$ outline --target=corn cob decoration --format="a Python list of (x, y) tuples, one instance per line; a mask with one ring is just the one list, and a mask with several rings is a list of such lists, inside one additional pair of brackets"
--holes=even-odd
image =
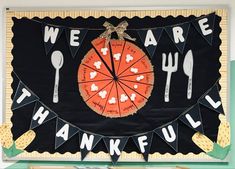
[(33, 141), (36, 136), (35, 132), (32, 130), (30, 130), (26, 132), (22, 135), (15, 141), (15, 145), (17, 149), (22, 150), (23, 150)]
[(210, 156), (221, 160), (225, 159), (227, 155), (230, 150), (230, 128), (229, 124), (226, 120), (226, 117), (220, 113), (219, 118), (221, 122), (218, 128), (219, 128), (217, 138), (217, 143), (213, 143), (208, 137), (198, 132), (193, 135), (192, 139), (194, 143)]
[(13, 157), (23, 152), (26, 147), (33, 141), (36, 136), (35, 132), (32, 130), (30, 130), (26, 132), (22, 135), (14, 142), (13, 140), (13, 136), (11, 132), (11, 128), (9, 124), (4, 124), (0, 126), (0, 139), (2, 147), (4, 152), (7, 157)]
[(9, 124), (4, 124), (0, 126), (0, 138), (2, 147), (7, 148), (7, 149), (11, 147), (13, 144), (13, 139), (12, 139), (13, 137), (11, 132), (11, 128)]
[(204, 151), (207, 153), (213, 150), (213, 145), (214, 143), (206, 136), (198, 132), (194, 134), (192, 138), (193, 142)]
[(226, 117), (224, 115), (220, 114), (219, 116), (220, 122), (219, 129), (218, 131), (217, 142), (220, 146), (224, 148), (225, 147), (229, 145), (230, 145), (230, 126), (228, 122), (226, 121)]

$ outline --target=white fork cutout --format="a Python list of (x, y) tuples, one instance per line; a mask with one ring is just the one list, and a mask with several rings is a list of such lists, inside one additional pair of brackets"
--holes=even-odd
[(174, 65), (173, 62), (173, 58), (171, 53), (168, 54), (168, 63), (166, 66), (166, 55), (164, 52), (162, 55), (162, 70), (166, 72), (167, 72), (167, 76), (165, 89), (164, 100), (165, 102), (169, 102), (170, 98), (169, 100), (170, 87), (171, 77), (172, 73), (177, 71), (178, 67), (178, 53), (177, 51), (174, 55)]

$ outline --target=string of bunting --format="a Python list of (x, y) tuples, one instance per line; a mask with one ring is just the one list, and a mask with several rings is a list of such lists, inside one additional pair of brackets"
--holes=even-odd
[(136, 146), (143, 155), (145, 161), (148, 161), (148, 157), (152, 143), (152, 139), (154, 134), (158, 136), (167, 144), (178, 153), (178, 136), (180, 131), (178, 131), (178, 125), (179, 121), (183, 122), (187, 126), (197, 132), (204, 134), (201, 113), (200, 108), (200, 104), (214, 111), (215, 112), (224, 114), (224, 112), (218, 87), (218, 79), (214, 85), (210, 88), (198, 99), (197, 103), (192, 106), (185, 111), (181, 113), (178, 118), (166, 124), (156, 128), (152, 131), (135, 135), (129, 136), (105, 136), (91, 132), (85, 131), (74, 125), (64, 120), (57, 115), (57, 113), (52, 110), (43, 103), (41, 102), (39, 97), (28, 87), (19, 79), (18, 86), (14, 96), (12, 105), (11, 109), (14, 110), (33, 103), (35, 104), (32, 114), (30, 129), (34, 129), (56, 118), (55, 148), (56, 149), (63, 145), (70, 139), (75, 136), (79, 136), (79, 143), (81, 155), (81, 159), (82, 161), (91, 150), (102, 140), (103, 140), (108, 151), (114, 164), (118, 161), (118, 159), (128, 140), (128, 139), (132, 139), (136, 145)]
[[(197, 31), (206, 41), (210, 45), (212, 45), (214, 26), (216, 12), (196, 18), (191, 21), (163, 27), (146, 28), (136, 29), (128, 29), (128, 31), (137, 31), (140, 38), (151, 58), (152, 58), (155, 52), (157, 46), (161, 38), (162, 32), (165, 31), (178, 50), (181, 54), (184, 52), (184, 48), (187, 40), (188, 35), (191, 25), (193, 25)], [(33, 19), (30, 20), (40, 23), (42, 27), (42, 31), (45, 50), (46, 54), (48, 54), (52, 48), (56, 43), (64, 31), (65, 31), (66, 38), (70, 49), (71, 55), (74, 59), (88, 31), (95, 30), (105, 30), (103, 29), (81, 28), (75, 28), (67, 27), (59, 25), (54, 25), (43, 22)], [(112, 30), (113, 31), (117, 32), (119, 40), (125, 38), (131, 40), (135, 40), (125, 33), (126, 28), (129, 24), (126, 22), (122, 22), (116, 27), (106, 21), (103, 26), (107, 29), (100, 37), (106, 38), (106, 46), (109, 41), (108, 41), (111, 37)]]

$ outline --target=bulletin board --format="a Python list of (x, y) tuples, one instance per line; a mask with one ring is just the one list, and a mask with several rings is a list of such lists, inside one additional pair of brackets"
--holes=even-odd
[[(57, 145), (58, 147), (62, 145), (64, 147), (57, 151), (51, 150), (46, 150), (37, 146), (44, 141), (38, 137), (41, 135), (37, 135), (37, 132), (41, 133), (41, 134), (46, 132), (46, 130), (37, 131), (41, 129), (36, 129), (36, 127), (40, 128), (42, 126), (37, 126), (33, 129), (32, 125), (36, 125), (31, 122), (32, 112), (28, 111), (29, 107), (25, 109), (22, 106), (21, 111), (24, 111), (24, 113), (20, 115), (17, 109), (16, 113), (12, 109), (14, 97), (14, 93), (16, 96), (17, 90), (20, 86), (18, 83), (26, 87), (29, 87), (30, 81), (25, 81), (21, 79), (25, 79), (24, 78), (34, 76), (29, 72), (25, 72), (26, 76), (24, 77), (22, 75), (25, 71), (21, 69), (24, 64), (30, 65), (30, 61), (29, 56), (25, 57), (25, 59), (29, 59), (28, 63), (27, 60), (21, 61), (17, 64), (17, 60), (14, 55), (17, 55), (19, 61), (21, 56), (24, 57), (24, 50), (28, 50), (25, 48), (19, 49), (21, 48), (14, 46), (14, 42), (16, 44), (22, 43), (24, 41), (18, 41), (17, 37), (21, 39), (28, 34), (21, 33), (21, 31), (24, 32), (23, 28), (25, 23), (30, 25), (31, 21), (34, 24), (41, 24), (46, 27), (46, 26), (50, 25), (55, 27), (59, 25), (65, 26), (67, 24), (69, 28), (74, 27), (79, 27), (79, 25), (76, 25), (76, 19), (83, 24), (82, 29), (79, 31), (82, 36), (85, 27), (86, 28), (94, 31), (97, 27), (96, 28), (96, 23), (99, 27), (103, 29), (99, 29), (97, 35), (102, 34), (103, 30), (105, 30), (101, 23), (107, 19), (108, 19), (109, 23), (114, 24), (116, 27), (120, 21), (126, 20), (131, 29), (135, 29), (130, 26), (135, 24), (139, 27), (140, 31), (138, 33), (140, 38), (131, 33), (128, 32), (128, 26), (126, 32), (130, 37), (128, 43), (132, 43), (131, 38), (139, 38), (138, 41), (142, 42), (141, 41), (141, 33), (143, 33), (142, 29), (144, 26), (140, 24), (140, 21), (145, 21), (144, 19), (149, 20), (145, 23), (150, 23), (153, 18), (159, 19), (159, 23), (160, 21), (164, 22), (164, 19), (168, 20), (164, 26), (165, 36), (169, 35), (171, 34), (167, 34), (167, 26), (172, 25), (178, 25), (183, 23), (190, 22), (191, 25), (189, 31), (192, 26), (196, 33), (196, 27), (194, 28), (191, 22), (193, 22), (195, 19), (215, 13), (215, 18), (219, 20), (217, 26), (218, 30), (217, 45), (217, 51), (214, 51), (216, 56), (217, 54), (219, 58), (219, 63), (215, 63), (215, 65), (211, 65), (213, 70), (218, 70), (218, 72), (215, 72), (215, 76), (219, 78), (215, 81), (211, 80), (210, 84), (205, 84), (204, 88), (211, 89), (209, 90), (204, 90), (204, 92), (210, 91), (218, 89), (222, 104), (223, 104), (223, 112), (225, 116), (225, 119), (229, 119), (229, 86), (228, 87), (229, 79), (229, 75), (228, 68), (229, 70), (228, 43), (228, 33), (227, 29), (228, 19), (228, 13), (227, 9), (177, 9), (173, 10), (80, 10), (72, 11), (68, 10), (58, 11), (54, 10), (52, 11), (26, 11), (8, 10), (6, 13), (6, 55), (5, 78), (5, 115), (4, 113), (5, 119), (5, 123), (12, 125), (12, 131), (14, 140), (26, 131), (28, 130), (27, 126), (36, 131), (36, 137), (37, 142), (35, 144), (34, 140), (30, 146), (23, 152), (16, 157), (6, 158), (6, 160), (46, 160), (48, 159), (56, 161), (80, 161), (81, 157), (81, 153), (74, 150), (70, 150), (75, 147), (69, 148), (69, 144), (77, 144), (82, 135), (78, 134), (78, 132), (74, 132), (71, 137), (74, 137), (75, 135), (79, 135), (79, 137), (68, 143), (58, 143)], [(212, 157), (207, 154), (207, 150), (202, 150), (203, 145), (198, 149), (195, 148), (195, 153), (186, 151), (180, 152), (172, 150), (165, 152), (162, 150), (159, 152), (150, 151), (146, 154), (140, 152), (137, 145), (136, 151), (131, 148), (124, 149), (119, 157), (110, 157), (110, 153), (109, 150), (104, 150), (102, 148), (98, 148), (91, 152), (89, 152), (83, 160), (86, 161), (108, 161), (112, 160), (114, 163), (119, 162), (142, 162), (146, 161), (146, 157), (148, 162), (189, 162), (228, 162), (228, 157), (221, 159), (217, 159)], [(75, 62), (76, 58), (85, 56), (85, 53), (88, 51), (89, 47), (82, 47), (75, 50), (71, 48), (67, 48), (68, 53), (65, 54), (67, 55), (71, 54), (73, 59), (68, 63), (73, 65), (72, 61), (79, 65), (82, 61), (76, 61)], [(210, 139), (212, 139), (212, 142), (216, 142), (217, 137), (218, 136), (214, 134), (217, 133), (219, 129), (220, 121), (218, 117), (213, 125), (215, 132), (210, 133)], [(56, 47), (52, 47), (48, 44), (44, 44), (45, 52), (51, 54), (54, 48), (60, 49), (61, 45), (65, 45), (68, 43), (61, 43)], [(125, 135), (136, 136), (141, 135), (143, 131), (148, 131), (146, 130), (141, 130), (135, 133), (131, 130), (124, 134)], [(42, 102), (36, 103), (45, 105), (42, 103), (44, 99), (46, 103), (49, 96), (51, 100), (51, 95), (47, 96), (44, 94), (48, 92), (42, 92), (40, 97), (41, 97)], [(66, 120), (69, 124), (78, 123), (69, 118), (65, 120), (62, 117), (60, 125), (63, 125)], [(108, 137), (104, 137), (102, 145), (98, 145), (98, 147), (108, 147), (106, 140), (111, 139)], [(180, 50), (186, 50), (187, 47), (177, 47), (173, 49), (180, 54)], [(152, 61), (151, 52), (155, 52), (152, 49), (147, 49), (147, 48), (143, 50), (147, 53), (148, 56), (149, 54)], [(116, 118), (116, 115), (111, 115), (107, 113), (104, 118)], [(109, 134), (108, 129), (107, 131), (101, 127), (100, 130), (104, 130), (106, 134), (114, 139), (115, 137)], [(64, 31), (58, 41), (64, 38), (68, 37)], [(83, 41), (79, 43), (86, 43), (84, 44), (90, 43), (93, 39), (88, 39), (89, 42), (83, 42), (87, 39), (82, 38)], [(59, 121), (58, 120), (53, 123), (47, 127), (50, 127), (56, 124), (58, 128)], [(122, 136), (117, 134), (121, 131), (117, 129), (114, 130), (115, 136)], [(126, 140), (127, 144), (129, 143), (131, 147), (135, 146), (134, 141), (130, 142)], [(157, 140), (157, 143), (162, 139), (154, 139), (153, 140), (151, 136), (152, 148), (153, 146), (153, 142)], [(84, 56), (78, 56), (80, 51), (84, 49)], [(34, 92), (32, 88), (37, 88), (33, 86), (30, 90), (35, 94), (35, 98), (37, 98), (36, 94), (41, 92)], [(34, 83), (37, 84), (40, 80), (40, 76), (39, 79), (34, 78)], [(52, 112), (56, 111), (60, 111), (60, 107), (55, 107)], [(215, 114), (211, 116), (207, 116), (207, 118), (215, 118), (219, 114), (215, 115)], [(93, 26), (91, 21), (95, 21), (99, 18), (102, 18), (96, 22)], [(166, 146), (163, 141), (160, 141), (159, 145), (163, 145), (162, 144), (167, 147), (167, 143)], [(31, 105), (31, 108), (36, 109), (38, 105)], [(140, 113), (142, 114), (149, 109), (143, 109)], [(97, 135), (102, 135), (101, 131), (97, 130)], [(89, 134), (88, 126), (83, 132), (87, 131)], [(31, 29), (32, 31), (28, 33), (34, 34), (33, 33), (33, 25)], [(37, 27), (38, 31), (42, 31), (40, 27)], [(153, 126), (150, 130), (153, 130), (157, 132)], [(163, 60), (154, 60), (158, 63)], [(22, 51), (22, 53), (17, 54), (17, 51)], [(163, 91), (162, 94), (164, 94), (164, 86), (161, 90)], [(21, 116), (21, 121), (18, 121), (19, 116)], [(195, 108), (191, 102), (189, 105)], [(130, 114), (121, 116), (124, 118)], [(86, 36), (88, 36), (89, 32), (90, 31), (86, 32)], [(155, 64), (152, 68), (157, 69)], [(79, 71), (75, 65), (76, 69), (74, 72)], [(85, 97), (82, 93), (80, 89), (79, 89), (82, 96)], [(37, 48), (43, 47), (43, 43), (39, 47)], [(14, 70), (14, 66), (19, 67)], [(78, 77), (78, 81), (83, 80)], [(61, 78), (66, 81), (66, 77)], [(53, 121), (51, 116), (51, 119), (47, 122)], [(164, 121), (167, 125), (169, 121)], [(196, 38), (200, 37), (200, 35), (195, 36)], [(172, 145), (169, 146), (174, 148), (172, 149), (176, 148)], [(90, 22), (90, 25), (84, 21)], [(42, 35), (45, 35), (45, 32), (42, 32)], [(157, 42), (161, 43), (159, 38)], [(205, 42), (201, 47), (206, 44), (209, 45)], [(22, 121), (22, 118), (25, 118), (25, 121)], [(53, 129), (58, 132), (57, 128)], [(63, 112), (62, 115), (67, 116)], [(54, 117), (58, 118), (58, 114)], [(211, 128), (209, 127), (206, 129), (210, 130)], [(88, 104), (88, 107), (93, 107)], [(94, 38), (96, 36), (90, 35)], [(192, 39), (194, 35), (191, 35), (191, 37)], [(185, 55), (186, 51), (184, 52), (183, 56)], [(24, 126), (23, 123), (28, 124)], [(197, 97), (200, 99), (199, 94)], [(78, 103), (71, 103), (74, 104), (80, 104)], [(113, 20), (113, 23), (109, 22)], [(153, 35), (157, 35), (157, 32)], [(169, 43), (171, 40), (169, 37)], [(28, 45), (34, 45), (29, 43)], [(157, 47), (155, 53), (158, 50)], [(48, 54), (42, 54), (46, 56)], [(65, 57), (71, 57), (70, 55)], [(165, 85), (165, 80), (163, 80), (163, 81)], [(165, 102), (168, 102), (166, 98)], [(125, 124), (124, 122), (119, 124)], [(80, 125), (79, 128), (83, 128)], [(177, 133), (179, 131), (177, 127)], [(66, 153), (66, 147), (68, 151)], [(155, 76), (157, 76), (156, 73), (155, 71)], [(17, 28), (19, 30), (17, 33)], [(97, 46), (99, 43), (97, 41)], [(172, 46), (168, 48), (173, 48)], [(67, 92), (68, 90), (69, 86), (68, 85)], [(128, 137), (129, 141), (130, 140), (129, 136)], [(82, 68), (79, 69), (82, 71)], [(212, 73), (211, 76), (214, 76)], [(104, 77), (101, 77), (102, 80)], [(49, 92), (51, 89), (48, 89)], [(200, 102), (203, 104), (203, 101)], [(218, 111), (221, 113), (221, 110)], [(117, 29), (116, 32), (118, 34)], [(190, 37), (190, 35), (186, 36)], [(27, 41), (27, 37), (25, 40)], [(207, 53), (208, 55), (211, 53)], [(22, 128), (19, 126), (23, 126)], [(32, 72), (33, 74), (33, 67)], [(140, 76), (137, 77), (141, 78)], [(94, 109), (91, 110), (95, 111)], [(70, 119), (71, 121), (67, 120)], [(160, 135), (157, 136), (161, 137)], [(158, 144), (154, 145), (157, 146)], [(203, 41), (204, 40), (202, 36)], [(30, 66), (27, 67), (30, 68)], [(203, 83), (203, 81), (200, 82)], [(66, 91), (66, 89), (63, 90)], [(174, 116), (180, 116), (179, 115)], [(211, 114), (216, 112), (216, 111)]]

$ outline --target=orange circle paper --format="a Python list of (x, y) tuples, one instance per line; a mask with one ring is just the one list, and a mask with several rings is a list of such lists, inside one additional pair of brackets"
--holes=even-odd
[(110, 40), (109, 46), (105, 47), (105, 39), (101, 38), (97, 38), (91, 42), (94, 48), (90, 49), (80, 64), (78, 71), (78, 81), (80, 94), (87, 105), (98, 114), (108, 117), (116, 118), (119, 117), (124, 117), (135, 113), (145, 105), (153, 89), (154, 77), (153, 67), (147, 55), (142, 50), (132, 43), (124, 40)]

